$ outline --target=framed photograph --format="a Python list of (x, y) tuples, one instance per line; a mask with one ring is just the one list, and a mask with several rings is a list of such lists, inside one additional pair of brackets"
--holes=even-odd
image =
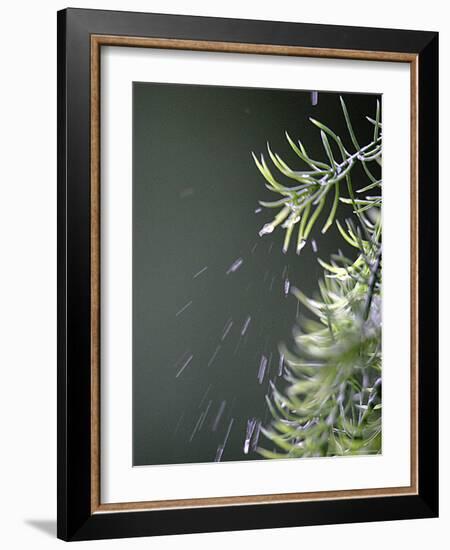
[(59, 269), (58, 374), (58, 537), (77, 540), (433, 517), (438, 514), (438, 287), (437, 283), (438, 117), (438, 34), (429, 32), (74, 9), (58, 12), (58, 265)]

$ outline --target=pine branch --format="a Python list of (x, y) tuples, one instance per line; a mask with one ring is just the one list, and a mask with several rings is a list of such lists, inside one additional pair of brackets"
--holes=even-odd
[[(381, 449), (381, 280), (382, 261), (381, 242), (382, 233), (381, 216), (372, 221), (365, 213), (381, 208), (382, 195), (356, 197), (350, 174), (357, 163), (361, 164), (370, 183), (357, 191), (358, 195), (382, 186), (381, 180), (374, 177), (366, 165), (380, 161), (382, 152), (381, 111), (378, 101), (374, 119), (366, 117), (375, 128), (371, 142), (361, 147), (355, 135), (345, 103), (340, 99), (346, 123), (355, 151), (349, 154), (340, 137), (320, 122), (311, 120), (320, 130), (326, 162), (312, 159), (300, 141), (296, 145), (287, 134), (288, 142), (299, 158), (309, 166), (308, 170), (294, 171), (268, 146), (269, 157), (278, 171), (300, 185), (287, 187), (277, 181), (268, 167), (263, 156), (255, 161), (266, 182), (267, 187), (282, 197), (278, 201), (260, 204), (268, 208), (281, 208), (271, 223), (262, 228), (260, 235), (270, 234), (278, 225), (286, 230), (283, 250), (287, 251), (294, 226), (298, 224), (297, 253), (301, 250), (325, 205), (328, 192), (334, 188), (333, 202), (322, 231), (326, 232), (335, 221), (342, 239), (356, 250), (357, 256), (354, 262), (340, 253), (332, 255), (329, 262), (318, 259), (325, 271), (323, 280), (319, 281), (320, 297), (316, 299), (307, 298), (299, 289), (291, 288), (292, 293), (317, 320), (305, 320), (296, 329), (293, 350), (280, 346), (285, 372), (283, 383), (271, 384), (272, 393), (267, 403), (273, 419), (269, 426), (260, 428), (263, 436), (278, 447), (277, 453), (260, 447), (257, 452), (267, 458), (369, 454), (379, 453)], [(345, 219), (345, 227), (337, 219), (340, 203), (351, 204), (359, 225), (355, 226), (352, 219)], [(345, 178), (349, 197), (341, 197), (340, 183)], [(330, 143), (336, 144), (342, 160), (337, 163)]]
[[(327, 161), (312, 160), (301, 142), (297, 146), (286, 132), (287, 140), (297, 156), (313, 170), (292, 170), (278, 154), (272, 152), (268, 142), (267, 147), (268, 155), (276, 169), (284, 176), (301, 184), (291, 187), (283, 185), (276, 180), (269, 168), (263, 155), (259, 159), (252, 153), (256, 165), (266, 181), (266, 186), (272, 191), (283, 196), (280, 200), (273, 202), (259, 201), (262, 206), (268, 208), (282, 207), (281, 211), (271, 222), (264, 225), (260, 232), (260, 236), (272, 233), (281, 223), (286, 232), (283, 250), (286, 252), (290, 242), (294, 225), (302, 223), (303, 218), (311, 216), (307, 224), (303, 222), (303, 231), (299, 229), (296, 251), (300, 253), (326, 202), (326, 198), (330, 190), (334, 188), (334, 199), (326, 221), (321, 232), (326, 233), (333, 223), (337, 212), (337, 203), (350, 201), (362, 224), (365, 224), (364, 212), (380, 205), (380, 201), (368, 199), (362, 204), (362, 200), (355, 200), (350, 174), (355, 165), (359, 163), (363, 165), (380, 159), (382, 138), (380, 134), (379, 109), (377, 107), (377, 118), (373, 122), (375, 127), (373, 141), (361, 147), (356, 139), (351, 124), (352, 142), (358, 146), (353, 153), (349, 153), (343, 145), (341, 138), (325, 125), (314, 119), (310, 119), (313, 124), (320, 129), (322, 142)], [(340, 182), (345, 178), (350, 198), (340, 198)], [(342, 158), (341, 162), (336, 162), (330, 143), (330, 138), (337, 146)], [(341, 98), (345, 117), (348, 124), (350, 123), (345, 104)], [(382, 185), (379, 181), (371, 177), (371, 184)]]

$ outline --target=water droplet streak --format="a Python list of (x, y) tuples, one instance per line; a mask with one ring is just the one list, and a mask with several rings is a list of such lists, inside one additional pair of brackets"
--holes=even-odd
[(222, 458), (231, 430), (233, 425), (234, 419), (233, 417), (230, 421), (223, 444), (222, 445), (218, 447), (216, 455), (215, 462), (220, 462)]
[(185, 413), (184, 411), (180, 416), (178, 421), (173, 435), (176, 436), (177, 433), (184, 417)]
[(210, 359), (207, 364), (208, 367), (212, 364), (216, 357), (221, 347), (222, 346), (218, 345)]
[(202, 412), (198, 419), (196, 424), (193, 430), (189, 439), (189, 442), (193, 442), (192, 441), (198, 429), (199, 425), (202, 420), (204, 413), (205, 412)]
[(251, 447), (253, 451), (256, 451), (258, 443), (261, 427), (261, 421), (258, 421), (257, 424), (254, 434), (253, 440), (251, 444)]
[(194, 273), (193, 279), (197, 278), (199, 276), (203, 273), (208, 269), (208, 266), (203, 267), (200, 271), (198, 271), (195, 275)]
[(290, 288), (290, 283), (289, 279), (286, 278), (284, 282), (284, 294), (287, 296), (289, 292)]
[(231, 329), (233, 325), (233, 322), (231, 318), (227, 321), (227, 322), (224, 328), (224, 331), (221, 338), (222, 342), (225, 339)]
[(244, 454), (248, 454), (250, 448), (250, 444), (252, 436), (256, 426), (257, 420), (254, 418), (252, 418), (248, 420), (247, 421), (246, 436), (245, 438), (243, 450)]
[(279, 365), (278, 374), (280, 376), (282, 375), (284, 362), (284, 354), (282, 353), (280, 353)]
[(220, 405), (218, 412), (213, 423), (212, 430), (212, 431), (216, 431), (217, 428), (226, 406), (226, 400), (223, 400)]
[(189, 350), (187, 350), (181, 355), (180, 355), (173, 365), (173, 368), (175, 368), (179, 366), (182, 362), (189, 354), (190, 353)]
[(269, 291), (271, 292), (273, 288), (273, 285), (275, 280), (275, 276), (273, 276), (271, 280), (270, 286), (269, 287)]
[(267, 365), (268, 361), (267, 357), (264, 355), (262, 355), (261, 358), (257, 377), (260, 384), (263, 382)]
[(198, 407), (199, 408), (201, 408), (208, 395), (210, 390), (211, 390), (212, 384), (210, 384), (207, 388), (204, 394), (203, 395)]
[(193, 354), (191, 354), (187, 360), (183, 365), (176, 375), (176, 379), (177, 378), (181, 375), (184, 370), (191, 362), (193, 358)]
[(226, 272), (227, 276), (228, 275), (231, 273), (235, 272), (240, 268), (243, 263), (244, 260), (241, 258), (236, 259)]
[(213, 401), (211, 400), (210, 400), (206, 409), (204, 412), (202, 420), (198, 428), (198, 430), (199, 432), (202, 428), (205, 420), (208, 414)]
[(175, 315), (177, 317), (182, 313), (188, 308), (192, 305), (193, 301), (191, 300), (180, 309)]
[(251, 320), (251, 316), (248, 316), (245, 321), (241, 331), (241, 336), (244, 336), (250, 324)]

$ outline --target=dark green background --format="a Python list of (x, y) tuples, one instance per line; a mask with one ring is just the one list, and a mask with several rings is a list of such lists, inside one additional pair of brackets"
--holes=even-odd
[[(289, 147), (284, 135), (286, 129), (293, 138), (301, 138), (313, 158), (325, 160), (318, 130), (307, 119), (312, 116), (333, 128), (351, 149), (337, 93), (320, 92), (318, 106), (311, 105), (311, 92), (280, 90), (144, 83), (133, 83), (133, 465), (212, 462), (233, 417), (233, 424), (222, 460), (247, 460), (261, 458), (255, 453), (243, 454), (247, 420), (255, 417), (265, 424), (270, 418), (264, 398), (270, 377), (279, 385), (283, 382), (278, 376), (278, 345), (282, 340), (290, 344), (297, 311), (297, 301), (292, 295), (284, 296), (283, 270), (287, 269), (289, 281), (309, 295), (315, 293), (322, 270), (316, 260), (317, 256), (326, 259), (339, 248), (346, 251), (343, 241), (333, 228), (324, 236), (320, 235), (321, 224), (317, 225), (312, 236), (318, 242), (318, 254), (314, 253), (309, 242), (298, 257), (293, 246), (285, 256), (281, 250), (284, 231), (280, 230), (260, 238), (258, 232), (277, 210), (265, 210), (255, 215), (259, 200), (275, 200), (279, 197), (267, 190), (251, 156), (251, 151), (265, 152), (266, 140), (292, 168), (305, 168)], [(376, 95), (344, 94), (360, 143), (370, 142), (373, 128), (363, 117), (375, 114)], [(271, 370), (260, 386), (257, 379), (261, 353), (269, 357), (272, 352)], [(249, 314), (252, 318), (247, 334), (235, 352), (244, 321)], [(192, 435), (200, 415), (212, 401), (203, 428)], [(194, 356), (188, 367), (176, 378), (185, 353)], [(227, 276), (226, 271), (239, 257), (244, 260), (239, 270)], [(225, 401), (225, 409), (216, 430), (212, 429), (218, 410)], [(225, 325), (230, 318), (234, 324), (223, 342), (221, 338)], [(212, 364), (206, 365), (220, 343), (221, 348)], [(177, 312), (191, 300), (193, 304), (177, 317)], [(196, 278), (192, 277), (205, 266), (209, 268)]]

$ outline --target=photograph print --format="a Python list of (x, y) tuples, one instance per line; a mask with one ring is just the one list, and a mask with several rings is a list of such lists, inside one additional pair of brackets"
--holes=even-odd
[(133, 301), (133, 466), (263, 460), (381, 454), (382, 450), (382, 103), (381, 95), (332, 91), (276, 89), (133, 82)]

